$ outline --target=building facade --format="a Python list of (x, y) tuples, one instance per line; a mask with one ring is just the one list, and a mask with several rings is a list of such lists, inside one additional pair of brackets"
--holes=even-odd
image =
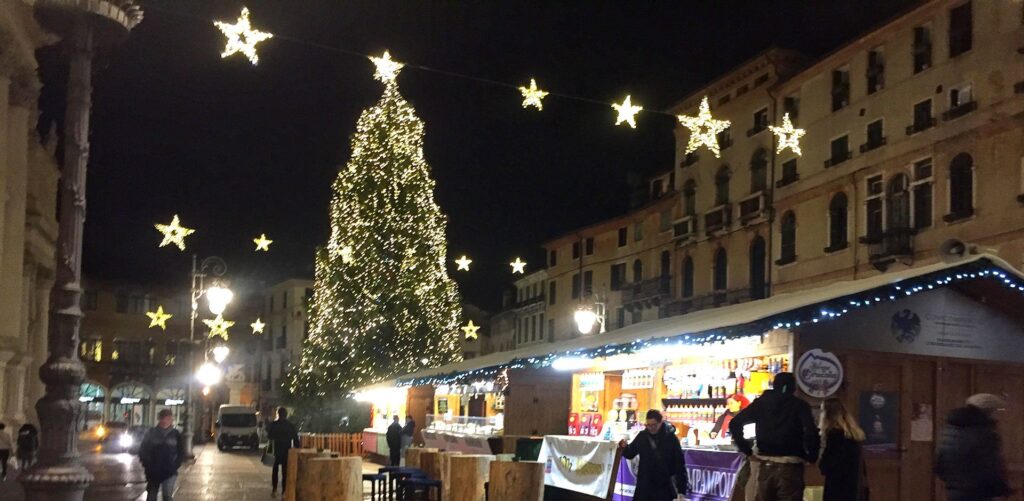
[(33, 405), (45, 392), (36, 374), (47, 355), (47, 329), (49, 317), (49, 297), (55, 275), (56, 209), (56, 192), (59, 173), (55, 158), (56, 135), (53, 131), (44, 139), (37, 134), (39, 82), (35, 49), (57, 42), (56, 38), (42, 29), (34, 19), (32, 2), (13, 1), (0, 3), (0, 146), (0, 283), (4, 284), (0, 289), (0, 420), (15, 427), (26, 421), (37, 422)]
[(262, 336), (258, 358), (257, 379), (259, 383), (258, 409), (266, 416), (272, 416), (271, 410), (282, 403), (281, 385), (290, 367), (298, 364), (302, 354), (302, 343), (308, 335), (308, 308), (313, 295), (313, 281), (304, 279), (289, 279), (267, 288), (262, 292), (263, 304), (262, 321), (266, 324)]

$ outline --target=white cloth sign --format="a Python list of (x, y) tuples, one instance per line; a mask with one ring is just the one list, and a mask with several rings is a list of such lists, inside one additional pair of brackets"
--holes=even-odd
[(545, 436), (539, 459), (545, 466), (545, 485), (561, 488), (601, 498), (607, 497), (612, 480), (618, 443), (580, 437), (560, 436)]

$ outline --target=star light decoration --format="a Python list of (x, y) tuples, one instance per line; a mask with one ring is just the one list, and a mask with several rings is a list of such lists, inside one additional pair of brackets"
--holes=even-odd
[(473, 261), (464, 255), (454, 261), (457, 265), (457, 271), (460, 270), (469, 271), (469, 267), (472, 262)]
[(353, 252), (353, 248), (350, 246), (345, 246), (340, 249), (339, 254), (344, 264), (350, 264), (354, 262)]
[(770, 129), (778, 138), (776, 153), (782, 153), (787, 147), (798, 156), (802, 155), (801, 149), (799, 144), (799, 140), (805, 133), (804, 129), (795, 129), (790, 118), (789, 113), (785, 113), (783, 119), (783, 124), (781, 127), (775, 126), (769, 126)]
[(393, 60), (390, 55), (389, 51), (385, 50), (381, 57), (370, 57), (370, 59), (376, 67), (374, 78), (386, 84), (394, 83), (400, 70), (404, 67), (404, 64)]
[(631, 96), (627, 95), (621, 104), (617, 104), (613, 103), (612, 106), (618, 114), (616, 120), (615, 125), (619, 125), (626, 122), (631, 128), (636, 128), (635, 115), (644, 109), (642, 106), (636, 106), (631, 103)]
[(270, 244), (274, 241), (267, 238), (265, 234), (261, 234), (259, 238), (252, 239), (256, 246), (256, 251), (261, 251), (268, 252)]
[(524, 274), (525, 272), (525, 267), (527, 263), (523, 261), (518, 257), (513, 262), (509, 263), (512, 268), (512, 273), (515, 274), (515, 273)]
[(255, 322), (251, 323), (250, 325), (253, 334), (260, 334), (264, 333), (265, 328), (266, 324), (262, 322), (260, 318), (257, 318)]
[(253, 65), (257, 65), (259, 60), (256, 50), (256, 45), (273, 37), (273, 34), (253, 29), (249, 20), (250, 13), (247, 7), (243, 7), (240, 16), (235, 24), (231, 24), (215, 20), (214, 25), (223, 33), (227, 40), (224, 51), (220, 57), (226, 58), (237, 53), (243, 53)]
[(228, 334), (227, 330), (235, 324), (235, 322), (225, 320), (222, 315), (218, 315), (215, 319), (204, 319), (203, 322), (210, 330), (209, 338), (211, 338), (219, 336), (228, 341)]
[(698, 115), (694, 117), (685, 115), (677, 115), (678, 119), (683, 126), (691, 131), (685, 153), (691, 153), (701, 146), (705, 146), (714, 154), (716, 158), (720, 157), (720, 152), (717, 135), (731, 125), (731, 121), (714, 119), (711, 114), (707, 96), (705, 96), (700, 105)]
[(480, 326), (475, 325), (473, 321), (469, 320), (468, 324), (461, 328), (465, 333), (465, 338), (468, 340), (473, 340), (478, 339), (478, 334), (477, 332), (480, 328)]
[(148, 328), (159, 327), (163, 330), (166, 330), (166, 321), (172, 317), (173, 315), (165, 313), (161, 304), (155, 312), (147, 312), (146, 315), (151, 320)]
[(535, 79), (531, 78), (529, 87), (521, 86), (518, 88), (522, 94), (523, 98), (522, 107), (525, 108), (532, 106), (536, 108), (539, 111), (543, 110), (542, 99), (550, 93), (542, 90), (537, 87)]
[(185, 237), (195, 232), (195, 230), (181, 226), (179, 216), (175, 214), (169, 224), (154, 224), (155, 228), (165, 236), (158, 247), (163, 247), (174, 243), (182, 252), (186, 247), (184, 241)]

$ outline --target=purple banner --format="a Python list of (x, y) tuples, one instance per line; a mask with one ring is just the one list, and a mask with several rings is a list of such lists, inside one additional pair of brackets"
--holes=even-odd
[[(742, 454), (733, 452), (705, 450), (683, 449), (691, 493), (685, 498), (694, 501), (728, 501), (735, 487), (737, 474), (744, 464), (745, 459)], [(632, 501), (636, 485), (635, 467), (637, 463), (623, 458), (620, 463), (613, 494), (612, 501)]]

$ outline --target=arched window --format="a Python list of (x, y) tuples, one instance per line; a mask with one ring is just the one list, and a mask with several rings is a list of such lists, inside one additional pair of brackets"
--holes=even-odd
[(758, 149), (752, 157), (750, 166), (751, 172), (751, 193), (758, 193), (767, 189), (768, 160), (767, 155), (764, 149)]
[(723, 205), (729, 203), (729, 187), (731, 174), (728, 166), (723, 165), (718, 171), (715, 178), (716, 189), (715, 204), (717, 206)]
[(829, 244), (826, 251), (831, 252), (848, 247), (848, 199), (844, 192), (839, 192), (834, 195), (830, 201), (828, 214), (829, 218)]
[(663, 278), (668, 278), (670, 275), (670, 254), (668, 250), (661, 252), (660, 259), (660, 263), (661, 271), (660, 276)]
[(683, 260), (682, 265), (682, 277), (681, 296), (684, 298), (689, 298), (694, 296), (694, 267), (692, 259), (690, 256), (686, 256)]
[(685, 181), (683, 189), (683, 207), (685, 216), (692, 216), (696, 214), (696, 182), (692, 179)]
[(751, 299), (762, 299), (767, 297), (766, 276), (766, 246), (765, 239), (758, 235), (751, 243), (749, 255), (750, 285), (750, 295)]
[(781, 220), (780, 235), (780, 258), (777, 263), (781, 265), (794, 262), (796, 259), (796, 221), (795, 214), (791, 211), (787, 211), (783, 216)]
[(904, 174), (898, 174), (890, 180), (887, 191), (886, 206), (886, 217), (887, 229), (907, 229), (911, 227), (910, 220), (910, 209), (909, 178)]
[(720, 248), (715, 252), (714, 266), (713, 290), (717, 292), (720, 291), (725, 291), (727, 288), (728, 266), (726, 249)]
[(152, 425), (149, 421), (150, 417), (151, 393), (147, 388), (137, 383), (123, 383), (111, 390), (110, 411), (108, 418), (112, 421), (119, 421), (124, 422), (131, 426), (145, 426)]
[(79, 424), (78, 429), (82, 431), (86, 431), (104, 422), (105, 418), (104, 414), (106, 393), (103, 387), (97, 383), (89, 382), (84, 382), (81, 386), (79, 401), (82, 402), (82, 411), (79, 415)]
[(968, 153), (960, 153), (954, 157), (950, 165), (949, 174), (949, 198), (950, 214), (945, 218), (948, 222), (973, 215), (974, 210), (973, 201), (973, 159)]
[(166, 388), (157, 392), (155, 403), (155, 412), (158, 413), (162, 410), (167, 409), (171, 411), (174, 418), (174, 423), (182, 424), (183, 413), (187, 402), (185, 389), (179, 388)]
[(641, 261), (638, 259), (633, 262), (633, 283), (640, 283), (643, 279), (643, 266)]

